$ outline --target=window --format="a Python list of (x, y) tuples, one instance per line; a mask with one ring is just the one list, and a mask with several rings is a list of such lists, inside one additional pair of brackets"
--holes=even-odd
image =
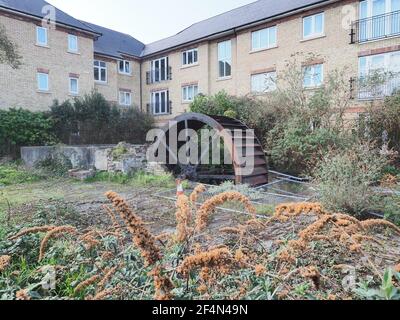
[(231, 44), (231, 40), (230, 40), (218, 43), (218, 52), (219, 72), (219, 76), (220, 78), (227, 77), (231, 76), (232, 68), (232, 63)]
[(162, 91), (152, 92), (151, 97), (151, 102), (152, 110), (154, 115), (159, 115), (168, 114), (169, 112), (169, 94), (168, 90), (164, 90)]
[[(400, 33), (400, 0), (365, 0), (360, 2), (360, 25), (359, 36), (361, 41), (365, 41), (377, 39), (387, 36), (396, 35)], [(385, 16), (385, 14), (392, 14), (389, 16)]]
[(324, 34), (324, 13), (321, 13), (314, 15), (303, 18), (303, 38), (309, 38), (321, 36)]
[(68, 37), (68, 51), (71, 52), (77, 53), (78, 51), (78, 37), (74, 35), (69, 34)]
[(263, 93), (270, 92), (276, 90), (276, 72), (267, 72), (269, 73), (264, 73), (252, 75), (251, 78), (251, 91), (254, 93)]
[(130, 61), (122, 60), (121, 59), (118, 63), (118, 67), (119, 73), (124, 74), (130, 75), (131, 73), (131, 65)]
[(303, 84), (305, 88), (311, 88), (321, 86), (323, 82), (323, 64), (315, 64), (317, 65), (312, 65), (303, 67), (303, 71), (304, 79)]
[(37, 27), (36, 30), (36, 41), (38, 45), (43, 46), (47, 46), (48, 44), (48, 33), (47, 28), (39, 27)]
[(49, 77), (47, 73), (39, 73), (41, 72), (37, 73), (38, 90), (41, 91), (49, 91)]
[(186, 86), (182, 87), (182, 100), (185, 102), (189, 102), (193, 101), (196, 96), (198, 95), (198, 85), (188, 85), (190, 86)]
[(152, 83), (157, 82), (168, 80), (171, 78), (169, 76), (168, 57), (164, 57), (162, 58), (151, 61), (151, 77)]
[(107, 82), (107, 71), (106, 62), (95, 60), (94, 63), (94, 75), (95, 81), (102, 82)]
[(277, 27), (275, 26), (273, 27), (272, 27), (252, 32), (252, 49), (253, 51), (258, 50), (272, 48), (277, 46)]
[(198, 49), (193, 49), (185, 51), (182, 54), (182, 64), (183, 66), (197, 64), (198, 62)]
[(77, 95), (79, 94), (79, 82), (78, 78), (72, 77), (70, 77), (69, 80), (69, 90), (70, 94)]
[(126, 106), (130, 106), (132, 105), (132, 101), (131, 96), (132, 98), (131, 92), (125, 91), (120, 91), (119, 94), (119, 101), (120, 105)]
[(391, 95), (396, 90), (400, 88), (400, 51), (396, 51), (396, 52), (367, 56), (359, 58), (359, 99), (365, 99), (380, 98), (384, 96)]

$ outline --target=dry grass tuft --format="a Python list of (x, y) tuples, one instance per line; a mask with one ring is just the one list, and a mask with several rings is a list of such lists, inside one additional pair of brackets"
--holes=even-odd
[(57, 227), (50, 230), (43, 239), (40, 246), (39, 261), (39, 262), (44, 258), (46, 246), (49, 240), (56, 237), (62, 236), (67, 233), (72, 234), (76, 234), (77, 232), (76, 228), (69, 226), (60, 226), (62, 227)]
[(30, 228), (23, 230), (17, 234), (12, 237), (9, 238), (9, 240), (13, 241), (25, 235), (35, 233), (47, 233), (57, 227), (54, 226), (39, 226), (41, 227), (36, 227)]
[(215, 196), (205, 202), (200, 208), (197, 212), (196, 221), (196, 231), (203, 231), (207, 226), (210, 214), (219, 206), (227, 202), (233, 201), (237, 201), (242, 203), (245, 207), (245, 209), (255, 217), (256, 210), (247, 197), (243, 195), (238, 192), (226, 192)]
[(11, 259), (11, 257), (7, 255), (2, 255), (4, 256), (0, 256), (0, 272), (2, 272), (9, 266)]
[(163, 274), (163, 270), (161, 266), (156, 266), (149, 274), (149, 276), (152, 276), (154, 280), (154, 284), (156, 292), (155, 293), (154, 299), (160, 301), (172, 300), (174, 298), (171, 292), (174, 288), (174, 286), (171, 281), (170, 278)]
[(130, 208), (124, 199), (114, 192), (106, 193), (107, 198), (111, 201), (116, 211), (118, 212), (125, 223), (129, 231), (133, 236), (133, 240), (136, 246), (141, 250), (141, 254), (145, 261), (148, 266), (154, 264), (162, 258), (161, 252), (155, 243), (155, 238), (145, 227), (143, 222), (141, 218), (134, 213)]

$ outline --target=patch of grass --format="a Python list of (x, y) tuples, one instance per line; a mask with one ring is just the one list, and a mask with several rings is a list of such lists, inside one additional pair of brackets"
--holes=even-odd
[(6, 186), (19, 184), (36, 182), (44, 179), (44, 176), (32, 171), (30, 171), (23, 167), (17, 164), (7, 164), (5, 165), (0, 165), (0, 185), (6, 185)]
[(174, 188), (175, 184), (174, 178), (172, 174), (168, 174), (156, 175), (148, 174), (142, 171), (138, 171), (138, 172), (128, 175), (121, 173), (98, 172), (93, 178), (88, 179), (85, 181), (89, 183), (98, 182), (108, 182), (126, 185), (130, 185), (144, 187), (151, 187)]

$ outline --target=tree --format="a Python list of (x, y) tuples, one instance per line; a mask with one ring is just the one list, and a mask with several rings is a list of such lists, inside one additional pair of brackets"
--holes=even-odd
[(19, 53), (16, 44), (13, 43), (9, 38), (6, 33), (6, 30), (4, 26), (0, 25), (0, 64), (6, 64), (10, 66), (14, 69), (18, 69), (21, 65), (22, 64), (21, 60), (22, 58)]

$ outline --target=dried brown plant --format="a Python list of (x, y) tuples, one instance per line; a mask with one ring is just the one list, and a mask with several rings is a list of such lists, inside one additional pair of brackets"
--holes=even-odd
[(19, 290), (16, 294), (16, 300), (25, 301), (31, 300), (31, 298), (29, 294), (29, 291), (26, 289), (23, 289)]
[(163, 269), (161, 266), (156, 266), (149, 274), (149, 276), (152, 276), (154, 280), (154, 284), (156, 292), (155, 293), (154, 299), (159, 301), (172, 300), (173, 296), (171, 292), (174, 288), (174, 286), (171, 281), (169, 277), (164, 274)]
[(191, 210), (189, 204), (189, 198), (184, 195), (180, 195), (177, 200), (177, 207), (176, 218), (177, 222), (176, 233), (176, 240), (181, 243), (185, 241), (189, 238), (192, 233), (192, 230), (190, 226), (192, 218)]
[(200, 184), (201, 185), (196, 186), (194, 190), (190, 196), (189, 198), (191, 203), (194, 204), (198, 201), (199, 196), (206, 191), (206, 187), (204, 185)]
[(39, 262), (44, 258), (46, 246), (49, 240), (56, 237), (62, 236), (66, 234), (76, 234), (77, 232), (76, 228), (69, 226), (60, 226), (62, 227), (57, 227), (49, 231), (43, 239), (40, 246), (39, 261)]
[(83, 281), (77, 285), (74, 291), (75, 294), (77, 294), (79, 293), (88, 287), (98, 282), (101, 278), (101, 276), (99, 275), (93, 275), (92, 277), (88, 278), (89, 279)]
[(23, 230), (9, 239), (10, 240), (15, 240), (25, 235), (35, 233), (47, 233), (57, 227), (53, 226), (41, 226), (39, 227), (34, 227)]
[(203, 231), (207, 226), (210, 214), (215, 211), (216, 207), (217, 207), (227, 202), (233, 201), (237, 201), (241, 203), (245, 206), (245, 209), (255, 217), (256, 210), (247, 197), (243, 195), (238, 192), (226, 192), (215, 196), (208, 200), (201, 206), (197, 212), (196, 221), (196, 231)]
[(107, 198), (111, 201), (116, 211), (118, 212), (125, 223), (130, 233), (132, 234), (135, 245), (139, 248), (147, 266), (152, 265), (158, 261), (161, 260), (162, 256), (160, 250), (155, 243), (155, 237), (148, 231), (140, 217), (136, 215), (128, 205), (124, 199), (114, 192), (107, 192), (106, 194)]
[(0, 256), (0, 272), (2, 272), (9, 266), (11, 259), (11, 257), (7, 255), (2, 255), (4, 256)]

